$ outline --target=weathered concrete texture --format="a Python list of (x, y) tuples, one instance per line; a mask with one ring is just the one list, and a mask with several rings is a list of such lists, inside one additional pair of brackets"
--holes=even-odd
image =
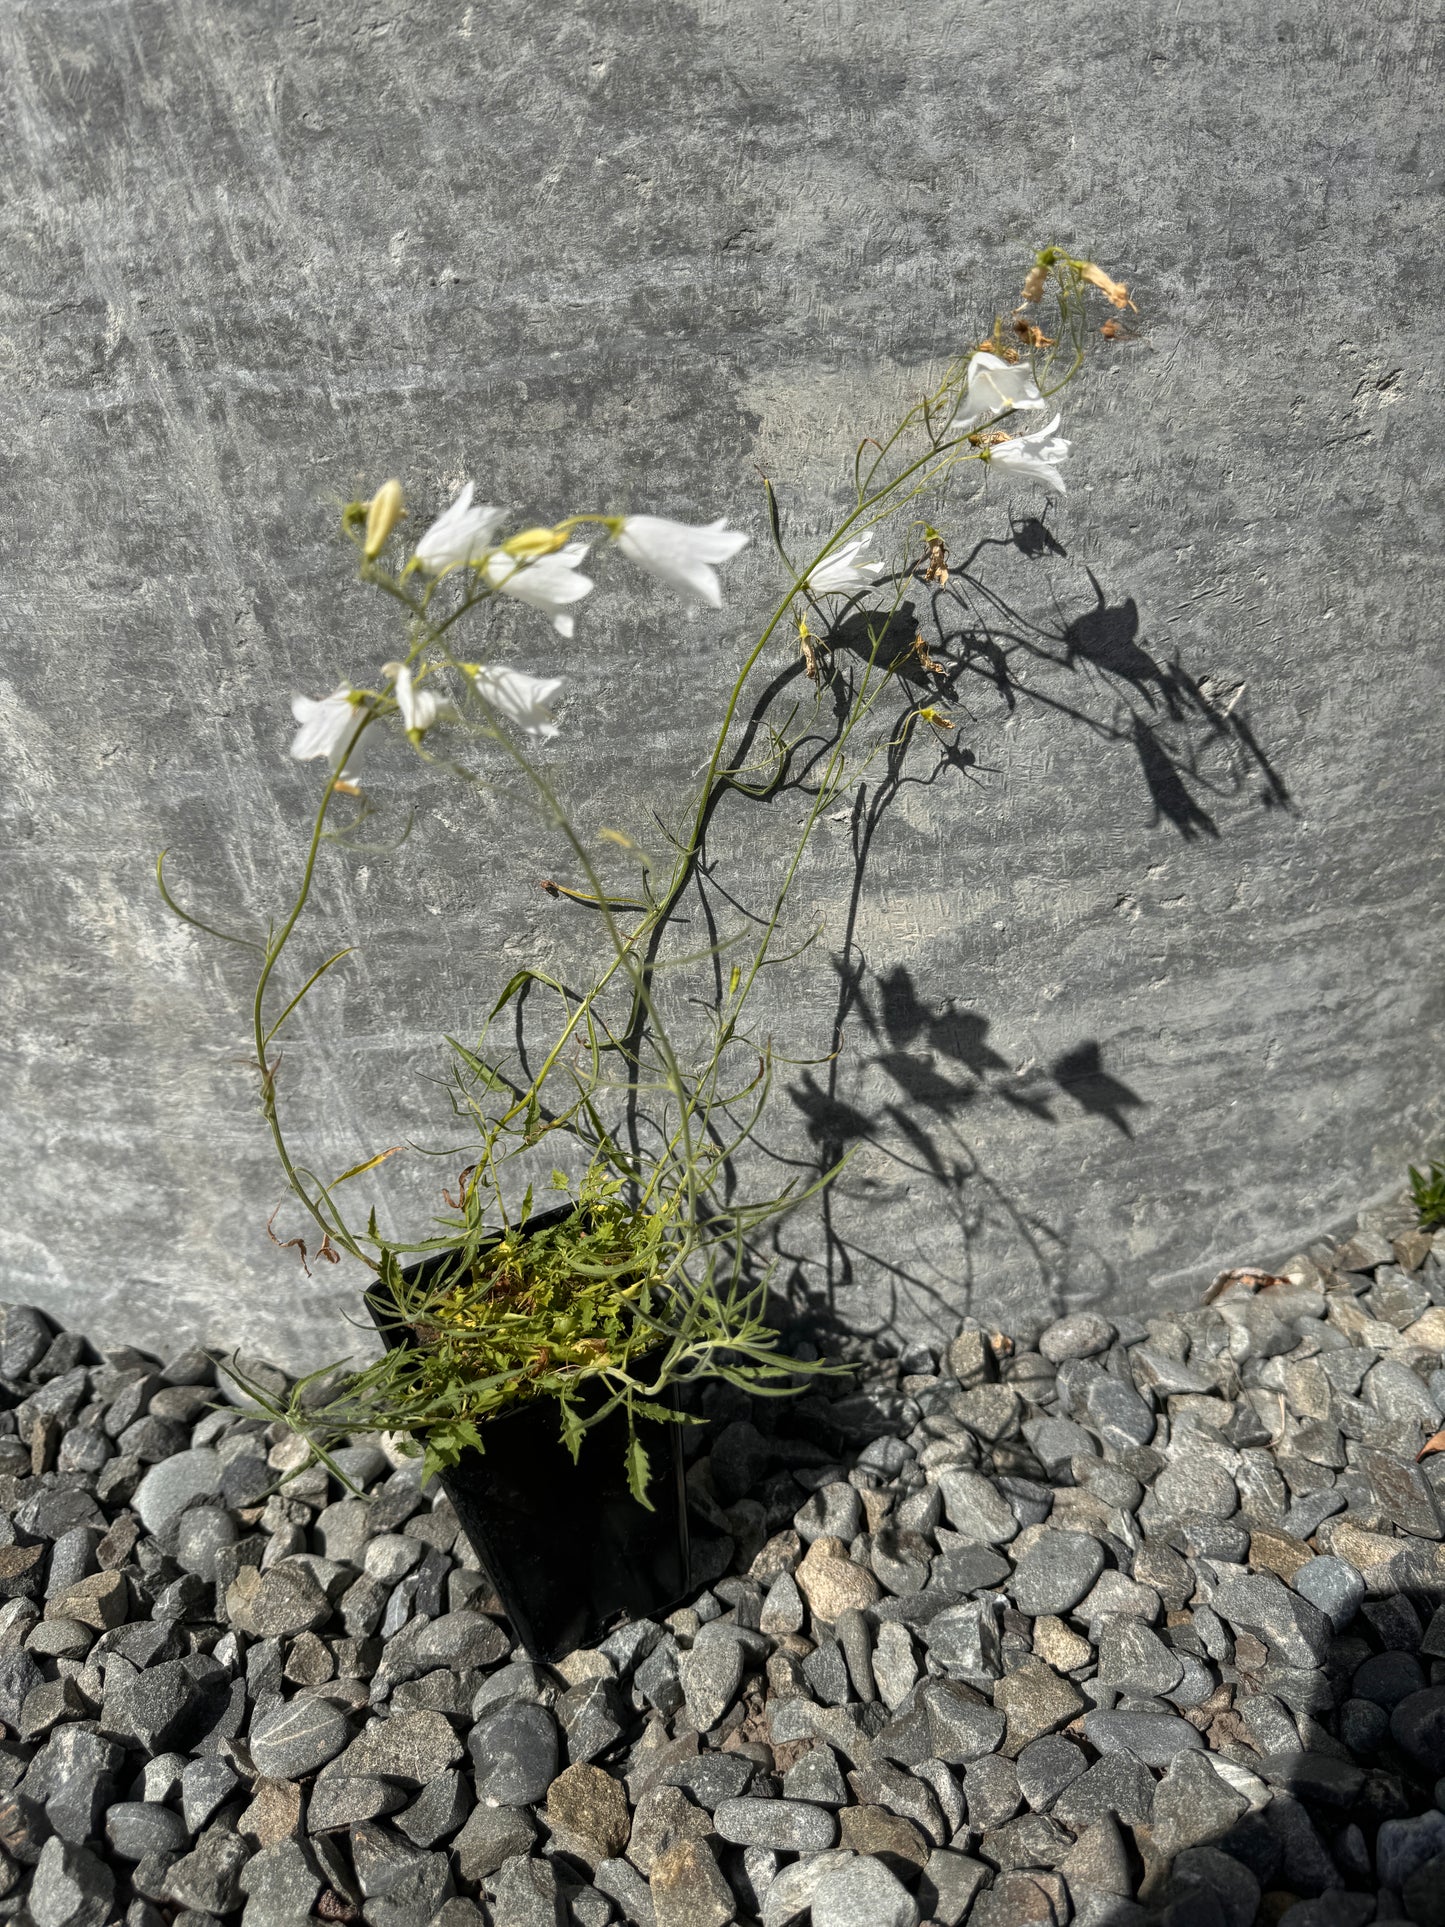
[[(334, 1353), (344, 1273), (308, 1285), (264, 1235), (276, 1191), (247, 1079), (243, 973), (164, 918), (148, 877), (158, 845), (217, 919), (278, 902), (316, 776), (286, 763), (287, 694), (366, 672), (390, 640), (333, 542), (336, 503), (395, 470), (428, 502), (463, 477), (540, 517), (588, 504), (734, 516), (762, 537), (757, 468), (776, 475), (811, 528), (839, 501), (849, 452), (1008, 299), (1036, 239), (1075, 242), (1136, 284), (1140, 339), (1111, 345), (1069, 405), (1071, 496), (1039, 525), (1031, 490), (951, 504), (956, 555), (985, 537), (968, 582), (934, 611), (953, 679), (960, 767), (897, 795), (872, 833), (850, 936), (850, 825), (830, 823), (797, 907), (861, 976), (843, 1061), (792, 1078), (814, 1144), (863, 1143), (833, 1202), (829, 1284), (846, 1316), (913, 1321), (1126, 1295), (1195, 1266), (1265, 1250), (1391, 1181), (1442, 1121), (1439, 304), (1441, 12), (1414, 4), (1017, 7), (760, 0), (321, 7), (16, 0), (0, 11), (8, 180), (0, 202), (6, 950), (3, 1286), (111, 1339), (242, 1341), (301, 1359)], [(433, 1038), (467, 1028), (517, 958), (574, 940), (536, 881), (556, 860), (512, 810), (399, 774), (420, 815), (408, 850), (327, 872), (328, 932), (365, 944), (289, 1047), (283, 1076), (329, 1172), (409, 1132), (445, 1144)], [(671, 808), (772, 577), (761, 539), (733, 572), (727, 613), (692, 617), (613, 570), (567, 646), (534, 620), (509, 624), (506, 654), (570, 682), (558, 762), (585, 818), (649, 833), (648, 803)], [(826, 1050), (840, 979), (820, 951), (791, 985), (781, 1041)], [(727, 832), (755, 897), (780, 833), (762, 819)], [(818, 1224), (799, 1219), (782, 1241), (821, 1291)]]

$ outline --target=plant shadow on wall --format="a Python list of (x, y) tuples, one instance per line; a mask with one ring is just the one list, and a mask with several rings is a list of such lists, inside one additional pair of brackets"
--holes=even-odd
[[(866, 1277), (879, 1330), (894, 1325), (905, 1310), (945, 1328), (974, 1301), (983, 1251), (1004, 1241), (1023, 1254), (1036, 1279), (1030, 1307), (1058, 1315), (1079, 1298), (1078, 1261), (1086, 1255), (1094, 1291), (1114, 1278), (1108, 1253), (1077, 1248), (1075, 1233), (1032, 1208), (987, 1163), (965, 1126), (1003, 1107), (1047, 1127), (1081, 1114), (1128, 1140), (1148, 1101), (1109, 1068), (1107, 1042), (1083, 1037), (1045, 1064), (1023, 1063), (991, 1034), (993, 1021), (964, 998), (924, 994), (906, 964), (868, 957), (857, 935), (869, 863), (888, 815), (908, 788), (926, 789), (950, 778), (986, 782), (989, 773), (965, 741), (971, 682), (985, 681), (1011, 714), (1029, 704), (1122, 755), (1120, 776), (1152, 813), (1153, 826), (1189, 842), (1222, 839), (1221, 818), (1235, 809), (1289, 810), (1290, 793), (1242, 707), (1243, 689), (1191, 671), (1177, 655), (1163, 663), (1145, 646), (1135, 599), (1111, 603), (1093, 571), (1085, 572), (1093, 607), (1050, 624), (1031, 619), (986, 580), (987, 551), (1008, 546), (1032, 561), (1066, 561), (1067, 551), (1041, 517), (1015, 523), (1008, 538), (984, 540), (932, 590), (930, 613), (936, 641), (924, 646), (913, 604), (895, 610), (884, 655), (917, 704), (947, 705), (948, 749), (931, 769), (907, 768), (901, 742), (874, 783), (860, 785), (848, 817), (853, 872), (843, 944), (832, 960), (837, 985), (829, 1052), (788, 1086), (821, 1173), (866, 1148), (872, 1169), (843, 1173), (818, 1199), (823, 1248), (821, 1270), (787, 1223), (774, 1243), (790, 1264), (792, 1289), (825, 1324), (835, 1316), (839, 1294)], [(924, 1204), (930, 1221), (948, 1223), (947, 1257), (902, 1262), (852, 1226), (909, 1197)], [(828, 638), (834, 657), (877, 655), (877, 617), (847, 615)], [(889, 1281), (886, 1307), (876, 1302), (882, 1280)]]

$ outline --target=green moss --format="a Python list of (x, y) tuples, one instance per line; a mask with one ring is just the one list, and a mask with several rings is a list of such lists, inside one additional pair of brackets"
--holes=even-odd
[(1445, 1229), (1445, 1161), (1433, 1160), (1424, 1172), (1410, 1166), (1409, 1173), (1414, 1204), (1419, 1218), (1420, 1229), (1431, 1232)]

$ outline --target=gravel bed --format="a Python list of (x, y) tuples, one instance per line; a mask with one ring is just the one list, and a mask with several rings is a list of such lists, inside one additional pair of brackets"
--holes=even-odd
[(633, 1622), (549, 1670), (521, 1654), (446, 1500), (422, 1494), (414, 1464), (361, 1444), (344, 1456), (366, 1499), (346, 1496), (291, 1438), (219, 1399), (212, 1359), (95, 1352), (27, 1306), (0, 1309), (0, 1917), (54, 1927), (368, 1922), (373, 1927), (601, 1927), (616, 1920), (644, 1927), (918, 1927), (1136, 1927), (1362, 1926), (1373, 1919), (1445, 1927), (1445, 1454), (1415, 1458), (1445, 1412), (1445, 1255), (1390, 1207), (1368, 1213), (1344, 1244), (1313, 1246), (1264, 1289), (1238, 1281), (1198, 1308), (1136, 1323), (1085, 1312), (1007, 1337), (968, 1326), (942, 1352), (843, 1349), (849, 1370), (790, 1401), (757, 1401), (715, 1384), (690, 1450), (697, 1594), (663, 1623)]

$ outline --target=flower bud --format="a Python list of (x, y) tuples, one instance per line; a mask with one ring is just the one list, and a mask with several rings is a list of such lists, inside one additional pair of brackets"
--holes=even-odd
[(368, 506), (363, 554), (366, 560), (374, 560), (380, 552), (399, 519), (406, 513), (401, 482), (394, 478), (385, 482), (372, 498)]
[(556, 552), (565, 546), (567, 538), (565, 534), (549, 528), (534, 527), (520, 532), (507, 540), (502, 546), (504, 553), (518, 558), (533, 559)]
[(1037, 262), (1027, 275), (1021, 294), (1021, 302), (1025, 304), (1039, 301), (1045, 292), (1047, 281), (1047, 270)]

